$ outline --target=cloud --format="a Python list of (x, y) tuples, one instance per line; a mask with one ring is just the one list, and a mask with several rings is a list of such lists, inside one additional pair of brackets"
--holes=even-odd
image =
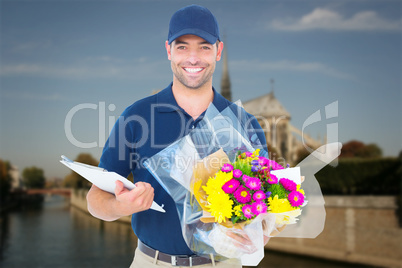
[(59, 94), (55, 93), (49, 94), (43, 94), (35, 93), (28, 91), (24, 91), (6, 90), (2, 90), (1, 95), (2, 98), (12, 99), (16, 99), (21, 100), (19, 99), (46, 101), (60, 101), (67, 100), (68, 98)]
[(347, 73), (342, 72), (322, 63), (316, 62), (300, 62), (288, 60), (284, 60), (272, 62), (264, 62), (257, 60), (243, 60), (239, 61), (231, 61), (230, 64), (231, 68), (241, 70), (266, 72), (267, 71), (283, 71), (306, 72), (321, 73), (330, 76), (342, 79), (349, 80), (353, 80), (356, 78), (351, 75)]
[(67, 65), (59, 65), (44, 63), (26, 63), (2, 64), (0, 68), (0, 76), (31, 76), (51, 78), (85, 79), (101, 78), (118, 79), (144, 79), (155, 78), (158, 74), (162, 75), (167, 73), (162, 70), (166, 70), (166, 61), (152, 61), (148, 59), (140, 58), (132, 61), (113, 58), (104, 55), (103, 57), (89, 58)]
[(381, 18), (375, 11), (362, 11), (355, 14), (351, 18), (346, 18), (337, 12), (323, 8), (315, 8), (312, 12), (297, 19), (293, 19), (273, 20), (268, 26), (268, 28), (285, 31), (296, 31), (319, 30), (342, 31), (401, 31), (402, 20), (390, 20), (385, 18)]

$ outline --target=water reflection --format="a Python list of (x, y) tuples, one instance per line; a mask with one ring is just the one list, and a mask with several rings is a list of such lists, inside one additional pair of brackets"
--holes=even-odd
[[(132, 261), (134, 250), (136, 246), (136, 238), (132, 231), (130, 224), (117, 222), (103, 222), (76, 208), (69, 206), (68, 200), (58, 196), (47, 197), (42, 206), (31, 206), (6, 213), (0, 217), (0, 244), (1, 248), (0, 261), (0, 267), (128, 267)], [(280, 253), (267, 251), (264, 260), (259, 264), (259, 268), (277, 267), (281, 268), (288, 267), (349, 267), (354, 266), (349, 264), (326, 261)]]
[(129, 224), (119, 223), (104, 223), (72, 207), (70, 208), (68, 201), (61, 197), (54, 196), (44, 202), (43, 207), (27, 207), (2, 215), (1, 222), (1, 267), (128, 267), (132, 260), (136, 240)]

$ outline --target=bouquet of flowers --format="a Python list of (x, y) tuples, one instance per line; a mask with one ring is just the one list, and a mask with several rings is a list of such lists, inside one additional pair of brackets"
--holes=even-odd
[[(301, 216), (301, 207), (306, 204), (305, 195), (309, 196), (309, 205), (302, 209), (310, 206), (310, 191), (314, 195), (313, 202), (318, 204), (319, 213), (306, 213), (306, 223), (310, 224), (309, 217), (323, 225), (323, 204), (322, 197), (318, 184), (307, 184), (303, 191), (300, 187), (301, 181), (300, 168), (284, 168), (275, 162), (268, 159), (268, 155), (258, 138), (257, 131), (250, 122), (256, 119), (247, 114), (240, 105), (234, 104), (220, 112), (211, 104), (203, 118), (191, 132), (144, 162), (145, 166), (175, 201), (184, 239), (191, 250), (199, 256), (209, 256), (213, 254), (216, 260), (231, 258), (241, 258), (243, 265), (257, 265), (264, 256), (264, 238), (279, 235), (291, 237), (316, 237), (322, 229), (313, 226), (298, 225), (297, 217)], [(297, 226), (282, 231), (289, 224)]]
[(228, 220), (233, 224), (249, 221), (264, 213), (277, 213), (281, 215), (290, 211), (286, 217), (277, 217), (276, 223), (280, 228), (285, 224), (296, 223), (296, 216), (300, 215), (300, 207), (305, 204), (305, 193), (296, 182), (287, 178), (278, 178), (273, 171), (284, 169), (279, 164), (265, 157), (259, 155), (260, 148), (252, 152), (247, 152), (239, 153), (234, 163), (225, 163), (215, 175), (207, 179), (204, 186), (205, 178), (198, 177), (193, 183), (192, 188), (192, 192), (205, 212), (209, 212), (212, 217), (205, 216), (201, 219), (205, 222), (210, 222), (213, 215), (213, 221), (228, 226)]

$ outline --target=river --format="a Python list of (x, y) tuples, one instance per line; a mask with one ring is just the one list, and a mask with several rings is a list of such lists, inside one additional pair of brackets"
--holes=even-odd
[[(38, 205), (25, 206), (17, 210), (10, 211), (1, 215), (0, 224), (0, 267), (50, 267), (54, 268), (65, 267), (128, 267), (131, 263), (136, 245), (136, 238), (129, 224), (117, 222), (103, 222), (69, 205), (69, 200), (59, 196), (47, 196), (42, 204)], [(262, 268), (273, 267), (329, 267), (333, 268), (350, 267), (354, 265), (310, 258), (269, 251), (258, 267)]]

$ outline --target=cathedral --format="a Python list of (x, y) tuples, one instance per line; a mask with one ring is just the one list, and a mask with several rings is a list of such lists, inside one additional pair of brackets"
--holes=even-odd
[[(312, 148), (317, 148), (323, 144), (319, 141), (314, 139), (309, 136), (290, 124), (291, 117), (290, 113), (286, 110), (275, 96), (274, 93), (274, 80), (271, 80), (272, 87), (270, 93), (255, 98), (242, 103), (245, 110), (256, 117), (262, 128), (264, 130), (269, 149), (269, 157), (282, 165), (284, 164), (297, 165), (298, 152), (303, 151), (304, 147), (301, 136), (303, 136), (305, 142)], [(231, 86), (229, 75), (226, 50), (224, 50), (221, 86), (221, 94), (227, 99), (232, 101)]]

